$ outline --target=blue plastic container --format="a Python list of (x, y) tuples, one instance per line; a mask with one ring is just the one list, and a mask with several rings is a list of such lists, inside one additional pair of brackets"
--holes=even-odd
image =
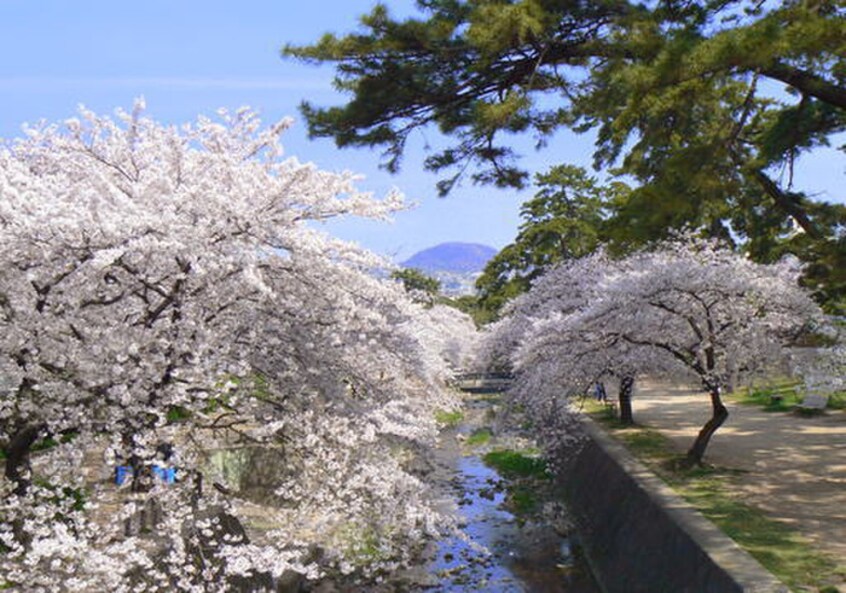
[(132, 474), (132, 466), (120, 465), (122, 466), (116, 466), (115, 471), (115, 484), (119, 486), (123, 484)]

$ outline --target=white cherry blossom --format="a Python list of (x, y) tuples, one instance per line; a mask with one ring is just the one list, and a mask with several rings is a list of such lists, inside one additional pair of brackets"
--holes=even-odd
[[(416, 543), (446, 524), (430, 504), (427, 488), (407, 468), (409, 460), (434, 440), (434, 410), (452, 405), (453, 397), (445, 386), (458, 355), (449, 340), (432, 340), (433, 328), (461, 322), (415, 304), (379, 270), (387, 264), (356, 246), (324, 236), (312, 223), (340, 216), (386, 217), (403, 205), (398, 193), (379, 200), (356, 190), (352, 173), (330, 173), (284, 156), (279, 138), (291, 121), (263, 126), (254, 112), (244, 109), (177, 127), (160, 125), (146, 116), (141, 100), (130, 113), (118, 112), (115, 120), (83, 109), (77, 119), (28, 129), (27, 137), (0, 147), (0, 445), (6, 455), (0, 502), (0, 583), (26, 591), (223, 591), (234, 577), (266, 573), (274, 578), (291, 569), (314, 579), (332, 569), (375, 574), (408, 562)], [(250, 446), (275, 456), (279, 465), (274, 500), (258, 504), (235, 484), (215, 483), (213, 460)], [(175, 464), (175, 484), (148, 477), (149, 488), (140, 488), (145, 466)], [(138, 476), (118, 488), (111, 474), (118, 463), (134, 467)], [(143, 509), (152, 532), (129, 528)]]

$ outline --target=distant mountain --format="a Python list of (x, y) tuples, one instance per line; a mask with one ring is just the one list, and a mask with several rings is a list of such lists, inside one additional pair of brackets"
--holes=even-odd
[(446, 272), (458, 274), (478, 273), (482, 271), (489, 260), (497, 253), (496, 249), (485, 245), (472, 243), (448, 242), (417, 252), (399, 265), (408, 268), (415, 268), (427, 273)]
[(475, 281), (481, 273), (487, 263), (497, 252), (494, 248), (485, 245), (470, 243), (451, 242), (440, 244), (417, 253), (399, 264), (404, 268), (415, 268), (439, 280), (443, 293), (449, 296), (456, 296), (473, 294), (475, 290)]

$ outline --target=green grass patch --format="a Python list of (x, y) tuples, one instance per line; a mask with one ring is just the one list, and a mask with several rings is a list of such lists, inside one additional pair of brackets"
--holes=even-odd
[(515, 515), (525, 515), (534, 512), (538, 506), (538, 502), (537, 497), (533, 489), (525, 486), (517, 486), (509, 490), (508, 499), (508, 505)]
[(344, 526), (339, 533), (341, 539), (343, 543), (344, 556), (355, 566), (360, 567), (369, 566), (376, 562), (388, 560), (388, 556), (380, 544), (380, 540), (384, 535), (380, 535), (374, 527), (357, 523), (351, 523)]
[(763, 511), (745, 503), (732, 493), (733, 480), (743, 471), (707, 466), (682, 469), (679, 463), (681, 457), (673, 447), (669, 439), (656, 431), (641, 427), (618, 427), (614, 422), (597, 418), (615, 438), (622, 442), (629, 450), (680, 495), (793, 590), (812, 587), (816, 590), (842, 580), (844, 568), (832, 558), (815, 550), (796, 530), (767, 516)]
[(603, 424), (607, 423), (613, 427), (623, 427), (619, 420), (617, 406), (615, 401), (601, 402), (592, 397), (583, 397), (579, 403), (579, 409), (586, 414), (595, 420)]
[[(52, 496), (48, 500), (58, 507), (69, 506), (72, 511), (80, 511), (84, 509), (87, 499), (87, 494), (85, 490), (81, 488), (75, 488), (68, 486), (57, 485), (42, 477), (37, 476), (33, 479), (33, 483), (51, 492)], [(61, 513), (57, 513), (55, 519), (62, 519), (65, 517)]]
[(469, 394), (473, 401), (480, 402), (484, 402), (488, 403), (492, 405), (500, 405), (503, 401), (503, 392), (482, 392), (480, 393), (475, 393)]
[(488, 466), (494, 469), (504, 480), (506, 493), (505, 507), (521, 521), (539, 510), (541, 500), (550, 499), (554, 486), (544, 460), (539, 457), (536, 449), (522, 451), (506, 450), (498, 450), (492, 451), (483, 456), (483, 462)]
[(466, 444), (470, 446), (478, 446), (486, 444), (490, 441), (492, 434), (491, 430), (488, 428), (478, 428), (473, 431), (466, 441)]
[(835, 574), (837, 567), (834, 560), (813, 550), (805, 539), (791, 527), (767, 517), (761, 510), (739, 501), (726, 492), (730, 476), (716, 471), (710, 475), (706, 473), (669, 480), (671, 486), (730, 537), (791, 588), (810, 586), (819, 587), (825, 585), (826, 578)]
[(251, 377), (252, 383), (251, 387), (252, 389), (251, 395), (260, 400), (267, 400), (272, 398), (273, 393), (271, 392), (270, 385), (265, 376), (259, 373), (255, 373)]
[(203, 412), (209, 414), (232, 409), (231, 404), (233, 395), (228, 388), (230, 384), (236, 386), (238, 391), (250, 397), (263, 401), (273, 400), (273, 394), (270, 384), (265, 376), (260, 373), (252, 373), (244, 377), (232, 375), (226, 375), (217, 382), (216, 387), (221, 392), (207, 399)]
[[(30, 449), (31, 452), (38, 452), (48, 450), (56, 447), (62, 444), (66, 444), (71, 442), (80, 434), (76, 431), (69, 431), (62, 434), (49, 436), (35, 442)], [(6, 459), (7, 455), (4, 448), (0, 448), (0, 459)]]
[(624, 443), (629, 450), (639, 457), (645, 457), (655, 461), (665, 463), (678, 458), (678, 453), (673, 447), (670, 439), (659, 432), (655, 430), (644, 428), (636, 428), (626, 427), (627, 429), (621, 428), (618, 434), (618, 438)]
[(790, 412), (802, 401), (803, 395), (800, 388), (801, 384), (794, 380), (780, 380), (763, 387), (752, 387), (739, 389), (728, 398), (742, 405), (756, 406), (767, 412)]
[(452, 428), (458, 425), (464, 418), (463, 412), (459, 410), (453, 411), (439, 410), (435, 412), (435, 419), (438, 424), (446, 428)]
[[(760, 407), (764, 412), (789, 412), (794, 411), (800, 414), (812, 416), (818, 414), (821, 410), (810, 410), (799, 407), (805, 396), (804, 389), (802, 383), (793, 379), (784, 379), (775, 381), (765, 386), (754, 387), (738, 389), (735, 394), (729, 395), (728, 399), (740, 404)], [(841, 410), (846, 409), (846, 392), (836, 392), (829, 395), (826, 410)]]
[(483, 460), (485, 464), (494, 469), (501, 475), (506, 478), (530, 478), (549, 479), (550, 477), (545, 461), (539, 457), (531, 456), (526, 453), (508, 450), (495, 450), (484, 455)]

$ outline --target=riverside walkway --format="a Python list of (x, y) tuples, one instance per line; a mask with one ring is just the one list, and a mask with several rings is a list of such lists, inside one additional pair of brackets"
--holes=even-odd
[[(713, 437), (705, 456), (706, 463), (743, 470), (736, 480), (737, 495), (777, 519), (790, 524), (810, 540), (814, 547), (837, 558), (846, 558), (846, 410), (830, 410), (819, 416), (801, 416), (788, 412), (765, 412), (759, 407), (735, 404), (728, 398), (729, 418)], [(654, 381), (644, 381), (638, 387), (633, 401), (635, 422), (656, 429), (671, 439), (681, 452), (686, 450), (710, 415), (709, 396), (691, 389)]]

